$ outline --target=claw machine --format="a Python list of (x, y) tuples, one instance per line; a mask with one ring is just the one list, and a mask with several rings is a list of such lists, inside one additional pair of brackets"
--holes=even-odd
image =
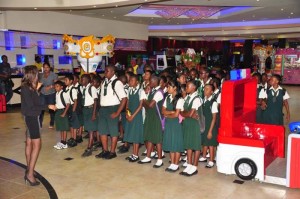
[[(283, 80), (282, 83), (285, 84), (291, 84), (300, 85), (300, 49), (297, 49), (289, 48), (287, 49), (278, 49), (275, 56), (275, 66), (273, 72), (277, 74), (281, 74), (283, 76)], [(280, 71), (281, 69), (281, 73), (279, 73)]]

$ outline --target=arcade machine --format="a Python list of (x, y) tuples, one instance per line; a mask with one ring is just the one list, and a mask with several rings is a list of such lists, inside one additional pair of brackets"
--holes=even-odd
[[(290, 134), (288, 139), (287, 160), (285, 157), (285, 149), (284, 145), (285, 141), (285, 131), (284, 126), (261, 124), (256, 123), (256, 100), (257, 84), (256, 80), (250, 78), (250, 71), (244, 70), (236, 70), (231, 72), (231, 80), (223, 83), (222, 92), (227, 94), (222, 95), (221, 116), (218, 138), (219, 143), (217, 157), (217, 171), (226, 174), (235, 174), (240, 178), (244, 180), (249, 180), (256, 179), (262, 182), (277, 184), (293, 188), (300, 188), (300, 134)], [(291, 128), (298, 128), (296, 131), (299, 131), (299, 126), (294, 124)]]

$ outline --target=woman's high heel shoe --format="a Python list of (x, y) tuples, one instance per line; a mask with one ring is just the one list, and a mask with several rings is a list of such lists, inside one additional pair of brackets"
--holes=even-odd
[(40, 182), (36, 181), (37, 182), (31, 182), (28, 178), (26, 174), (24, 177), (24, 178), (26, 185), (28, 182), (30, 186), (36, 186), (40, 185)]
[[(36, 179), (38, 176), (38, 175), (34, 170), (33, 175)], [(28, 171), (29, 170), (25, 170), (25, 175), (27, 175)]]

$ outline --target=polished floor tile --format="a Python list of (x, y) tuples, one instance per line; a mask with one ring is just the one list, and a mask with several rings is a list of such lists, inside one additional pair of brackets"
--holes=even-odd
[[(168, 156), (164, 160), (164, 164), (163, 168), (155, 169), (151, 166), (156, 162), (152, 160), (152, 164), (142, 165), (135, 163), (130, 163), (124, 160), (130, 153), (118, 155), (118, 157), (112, 160), (99, 160), (94, 157), (99, 151), (93, 152), (93, 156), (85, 158), (80, 157), (87, 145), (87, 139), (76, 147), (59, 151), (54, 149), (53, 146), (59, 139), (59, 133), (54, 130), (48, 129), (48, 125), (49, 117), (47, 116), (44, 122), (44, 126), (42, 130), (42, 141), (43, 145), (37, 165), (36, 170), (48, 180), (55, 190), (59, 199), (88, 199), (107, 198), (111, 199), (118, 198), (138, 199), (143, 198), (187, 198), (191, 199), (195, 198), (234, 199), (253, 199), (268, 198), (275, 199), (279, 198), (292, 199), (300, 199), (300, 190), (286, 188), (286, 187), (252, 181), (248, 181), (243, 184), (237, 184), (232, 182), (239, 178), (233, 175), (229, 176), (217, 173), (216, 168), (210, 169), (205, 169), (205, 164), (200, 163), (198, 167), (199, 172), (196, 176), (190, 177), (179, 176), (179, 172), (173, 174), (163, 171), (168, 165)], [(25, 164), (24, 148), (25, 133), (24, 123), (21, 115), (17, 109), (5, 114), (0, 114), (0, 156), (15, 160), (21, 163)], [(22, 181), (22, 172), (18, 170), (18, 166), (4, 162), (0, 162), (0, 198), (45, 198), (46, 190), (41, 186), (37, 188), (33, 188), (25, 185)], [(288, 86), (287, 89), (291, 97), (289, 101), (291, 112), (291, 121), (300, 121), (300, 86)], [(74, 159), (70, 161), (63, 160), (69, 157)], [(290, 133), (286, 129), (286, 137)], [(180, 167), (180, 172), (184, 169)]]

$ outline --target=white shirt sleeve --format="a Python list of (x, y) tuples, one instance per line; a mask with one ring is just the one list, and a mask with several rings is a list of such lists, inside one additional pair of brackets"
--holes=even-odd
[(198, 110), (198, 109), (202, 104), (202, 100), (198, 97), (195, 99), (194, 100), (192, 105), (192, 109)]
[(265, 90), (266, 89), (262, 89), (259, 94), (259, 99), (263, 99), (267, 98), (267, 94)]
[(144, 100), (145, 99), (146, 101), (147, 97), (147, 96), (144, 90), (142, 88), (141, 90), (140, 93), (141, 91), (140, 96), (140, 100)]
[(72, 97), (73, 101), (77, 99), (78, 92), (77, 89), (73, 88), (75, 89), (71, 89), (71, 92), (70, 90)]
[(221, 92), (218, 96), (217, 101), (218, 104), (221, 104)]
[(163, 104), (163, 108), (164, 106), (166, 109), (167, 105), (167, 98), (168, 98), (167, 96), (164, 100)]
[(176, 105), (176, 109), (180, 109), (180, 111), (183, 111), (184, 109), (183, 104), (184, 106), (184, 101), (181, 97), (180, 100), (179, 98)]
[(212, 108), (211, 112), (214, 113), (218, 113), (218, 103), (217, 102), (213, 102), (212, 107)]
[(162, 92), (159, 91), (155, 93), (153, 99), (156, 103), (157, 103), (162, 100), (163, 100), (163, 96)]
[(70, 104), (70, 97), (68, 93), (63, 93), (63, 97), (65, 101), (66, 104)]
[(98, 98), (97, 91), (97, 90), (93, 85), (91, 88), (92, 98), (94, 99)]
[(116, 93), (118, 96), (120, 100), (127, 97), (127, 95), (124, 89), (124, 87), (121, 81), (116, 81), (115, 88)]
[(290, 98), (290, 97), (287, 91), (286, 90), (284, 97), (283, 95), (283, 100), (286, 100)]

